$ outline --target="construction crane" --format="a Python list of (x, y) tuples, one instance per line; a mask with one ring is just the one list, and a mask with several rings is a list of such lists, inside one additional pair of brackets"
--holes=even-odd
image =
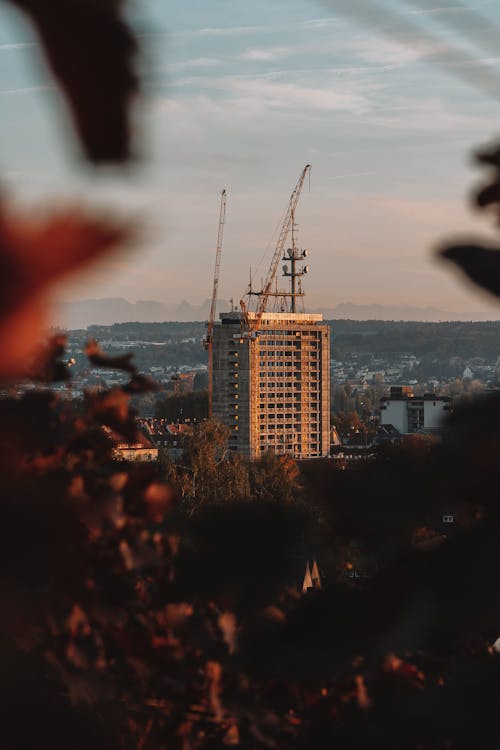
[(221, 195), (218, 230), (215, 266), (211, 305), (209, 317), (207, 325), (207, 334), (204, 343), (204, 345), (208, 352), (208, 395), (209, 417), (213, 416), (213, 333), (216, 311), (218, 287), (221, 261), (226, 209), (226, 190), (223, 190)]
[[(273, 294), (272, 289), (280, 260), (283, 256), (285, 245), (289, 234), (293, 226), (295, 213), (305, 180), (307, 175), (311, 169), (311, 165), (307, 164), (304, 168), (296, 185), (291, 195), (287, 210), (282, 224), (276, 246), (270, 266), (261, 291), (258, 293), (259, 301), (255, 317), (251, 322), (251, 328), (255, 331), (259, 330), (262, 320), (263, 315), (266, 310), (269, 297)], [(245, 305), (240, 303), (245, 321), (249, 325), (249, 316)]]

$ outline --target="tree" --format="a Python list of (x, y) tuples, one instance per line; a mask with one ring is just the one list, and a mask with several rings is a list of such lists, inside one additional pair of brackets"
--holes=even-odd
[(194, 391), (208, 391), (208, 376), (207, 372), (200, 372), (195, 374), (194, 381)]
[(251, 461), (238, 454), (229, 451), (227, 443), (229, 432), (225, 426), (214, 420), (208, 420), (196, 426), (190, 434), (186, 437), (182, 457), (178, 462), (166, 458), (162, 459), (163, 476), (174, 484), (181, 496), (187, 500), (190, 510), (194, 511), (207, 504), (221, 503), (225, 504), (243, 500), (255, 502), (283, 502), (288, 503), (297, 498), (300, 489), (298, 464), (288, 456), (280, 457), (270, 450), (256, 461)]
[(362, 425), (360, 417), (357, 411), (352, 411), (346, 414), (342, 412), (333, 416), (334, 425), (340, 432), (345, 433), (352, 431), (358, 430)]
[(296, 461), (288, 456), (277, 456), (273, 451), (269, 450), (257, 461), (250, 463), (250, 485), (252, 497), (258, 499), (263, 499), (287, 503), (292, 501), (300, 488), (299, 479), (300, 474)]
[(249, 496), (248, 471), (244, 458), (230, 452), (227, 444), (229, 433), (228, 428), (215, 420), (208, 420), (195, 426), (185, 439), (183, 453), (179, 462), (171, 462), (166, 465), (166, 475), (179, 490), (182, 496), (188, 500), (190, 509), (195, 510), (206, 503), (227, 502), (241, 499)]

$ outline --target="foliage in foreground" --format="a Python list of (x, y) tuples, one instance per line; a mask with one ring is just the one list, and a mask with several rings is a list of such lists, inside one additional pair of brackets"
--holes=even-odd
[[(299, 505), (254, 498), (253, 502), (207, 503), (193, 515), (184, 514), (179, 500), (156, 467), (114, 463), (111, 442), (100, 426), (105, 423), (130, 440), (137, 429), (128, 405), (131, 394), (151, 386), (132, 369), (127, 386), (87, 395), (84, 410), (46, 391), (0, 401), (2, 424), (2, 596), (2, 729), (4, 747), (141, 748), (289, 748), (332, 747), (437, 748), (482, 746), (494, 723), (500, 660), (490, 647), (499, 633), (500, 611), (497, 588), (499, 514), (494, 493), (478, 492), (477, 476), (498, 483), (498, 468), (488, 457), (500, 447), (500, 400), (491, 398), (457, 413), (444, 447), (402, 451), (353, 473), (332, 471), (330, 462), (308, 463), (302, 470), (303, 491), (316, 509), (316, 521)], [(327, 575), (322, 590), (300, 596), (302, 565), (310, 550), (351, 544), (354, 539), (378, 559), (378, 572), (357, 586)], [(439, 534), (439, 519), (452, 501), (458, 524), (454, 535)], [(191, 464), (202, 470), (203, 452), (193, 437)], [(61, 359), (42, 369), (59, 377), (66, 371)], [(221, 459), (216, 446), (208, 462)]]

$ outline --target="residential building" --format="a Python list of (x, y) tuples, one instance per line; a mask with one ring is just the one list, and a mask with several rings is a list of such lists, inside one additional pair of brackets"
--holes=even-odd
[(390, 395), (382, 398), (380, 402), (381, 426), (390, 425), (403, 435), (425, 432), (439, 432), (444, 419), (450, 411), (452, 398), (433, 394), (425, 394), (421, 396), (415, 396), (410, 386), (399, 386), (390, 388)]
[(252, 331), (252, 323), (257, 318), (255, 313), (248, 313), (249, 327), (245, 326), (245, 319), (241, 312), (222, 313), (213, 331), (213, 415), (230, 429), (229, 448), (251, 458), (257, 458), (270, 449), (279, 455), (290, 455), (300, 459), (328, 456), (330, 444), (330, 327), (322, 322), (322, 315), (301, 313), (264, 313), (258, 325)]
[(171, 459), (176, 460), (180, 458), (184, 450), (185, 440), (192, 432), (193, 427), (192, 423), (171, 423), (167, 420), (162, 418), (138, 418), (137, 423), (140, 430), (156, 448), (161, 448)]
[(154, 462), (158, 461), (159, 451), (145, 435), (138, 431), (134, 442), (127, 442), (117, 433), (107, 426), (103, 426), (102, 429), (113, 440), (113, 459), (119, 461), (146, 462)]
[(195, 372), (189, 372), (185, 373), (177, 373), (171, 376), (171, 383), (173, 386), (173, 390), (175, 394), (183, 394), (187, 393), (192, 392), (194, 388), (194, 384)]

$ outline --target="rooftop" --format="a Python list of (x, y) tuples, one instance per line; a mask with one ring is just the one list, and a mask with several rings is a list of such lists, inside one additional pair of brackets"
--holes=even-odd
[(424, 401), (443, 402), (450, 402), (453, 400), (451, 396), (443, 395), (426, 393), (422, 395), (406, 394), (401, 395), (399, 394), (392, 394), (388, 396), (383, 396), (380, 400), (381, 403), (402, 401), (412, 403), (420, 403)]
[[(281, 323), (315, 323), (323, 321), (323, 315), (310, 313), (272, 312), (264, 312), (261, 319), (263, 324), (276, 322)], [(223, 324), (240, 323), (243, 319), (243, 313), (239, 311), (220, 313), (220, 319)], [(255, 320), (258, 314), (254, 312), (248, 312), (248, 316), (249, 320)]]

